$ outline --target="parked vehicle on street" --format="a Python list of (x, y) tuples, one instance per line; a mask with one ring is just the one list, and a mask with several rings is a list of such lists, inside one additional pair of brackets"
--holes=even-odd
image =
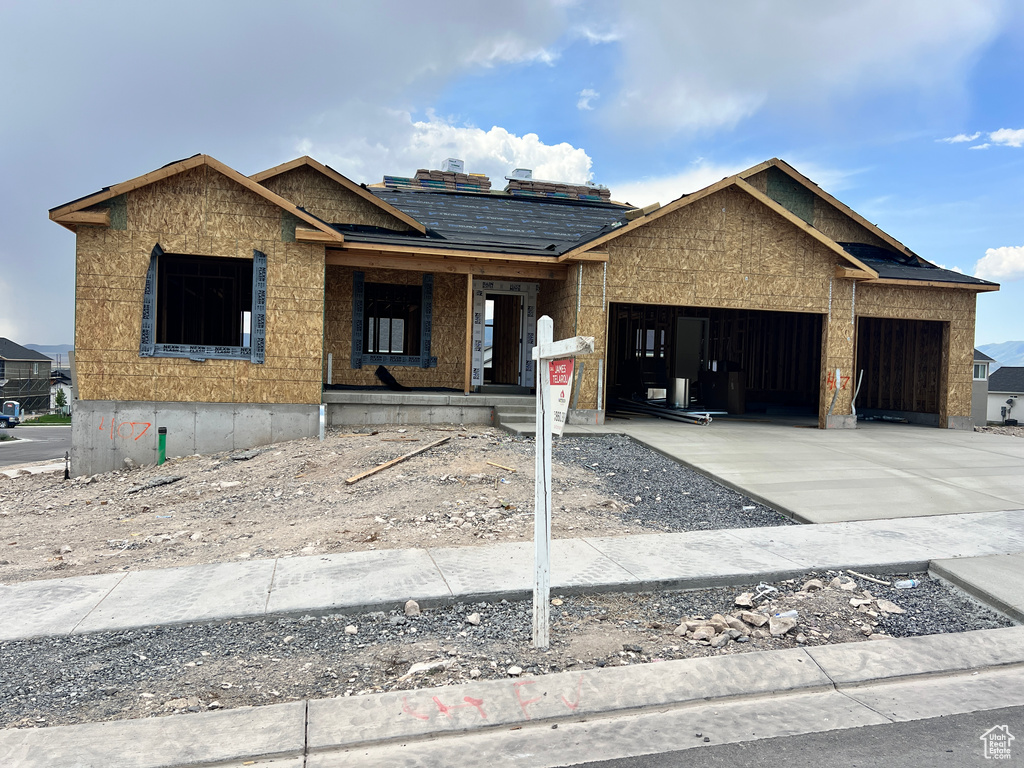
[(20, 424), (21, 408), (19, 401), (8, 400), (3, 402), (2, 409), (0, 413), (0, 429), (12, 428)]

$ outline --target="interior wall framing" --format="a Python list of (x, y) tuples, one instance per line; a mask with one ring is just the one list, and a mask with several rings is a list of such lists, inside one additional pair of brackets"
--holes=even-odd
[[(718, 409), (725, 405), (710, 402), (714, 397), (712, 390), (724, 393), (728, 372), (740, 372), (748, 407), (769, 407), (806, 408), (817, 414), (819, 398), (822, 316), (814, 313), (778, 312), (758, 310), (682, 307), (659, 305), (613, 304), (610, 309), (610, 353), (608, 363), (608, 394), (628, 398), (651, 387), (666, 388), (677, 318), (700, 318), (708, 320), (708, 339), (704, 367), (690, 392), (701, 397), (705, 407)], [(649, 358), (643, 340), (652, 333), (656, 345)], [(642, 342), (637, 349), (637, 333)]]
[(859, 412), (873, 410), (935, 415), (937, 420), (940, 408), (944, 329), (948, 324), (936, 321), (862, 317), (858, 321), (857, 371), (864, 373), (857, 403)]
[(923, 320), (943, 323), (942, 360), (938, 373), (939, 401), (939, 427), (971, 429), (971, 402), (973, 383), (974, 334), (977, 295), (974, 291), (864, 283), (857, 286), (857, 317), (888, 318), (906, 320)]

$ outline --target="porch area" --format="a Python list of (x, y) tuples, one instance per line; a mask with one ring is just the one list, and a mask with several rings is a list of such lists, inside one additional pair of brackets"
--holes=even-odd
[(326, 419), (329, 426), (381, 425), (468, 424), (500, 426), (504, 423), (531, 422), (535, 419), (535, 396), (526, 394), (476, 393), (425, 391), (396, 392), (367, 390), (325, 390), (321, 399), (326, 408)]

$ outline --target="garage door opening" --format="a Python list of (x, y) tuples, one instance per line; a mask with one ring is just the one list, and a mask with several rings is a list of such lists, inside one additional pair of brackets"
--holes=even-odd
[(665, 398), (668, 404), (737, 414), (757, 413), (775, 416), (817, 416), (819, 402), (822, 316), (818, 314), (624, 304), (611, 304), (609, 327), (609, 408), (614, 410), (614, 400), (649, 401)]
[(906, 320), (860, 317), (858, 321), (857, 335), (856, 368), (863, 376), (856, 403), (858, 413), (865, 417), (939, 426), (940, 395), (942, 363), (943, 323), (936, 321)]

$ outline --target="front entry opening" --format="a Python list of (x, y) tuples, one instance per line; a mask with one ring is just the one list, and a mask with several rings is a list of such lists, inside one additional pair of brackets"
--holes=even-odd
[(755, 413), (777, 416), (817, 416), (819, 403), (822, 318), (820, 314), (626, 304), (612, 304), (610, 313), (608, 386), (610, 398), (638, 401), (666, 398), (667, 403), (734, 414)]
[(943, 323), (936, 321), (908, 320), (861, 317), (858, 321), (856, 359), (857, 376), (864, 372), (856, 404), (858, 413), (871, 418), (939, 426), (940, 388), (942, 361)]
[(520, 380), (521, 357), (524, 320), (524, 295), (518, 294), (487, 293), (485, 299), (485, 316), (483, 365), (484, 383), (488, 385), (518, 385)]

